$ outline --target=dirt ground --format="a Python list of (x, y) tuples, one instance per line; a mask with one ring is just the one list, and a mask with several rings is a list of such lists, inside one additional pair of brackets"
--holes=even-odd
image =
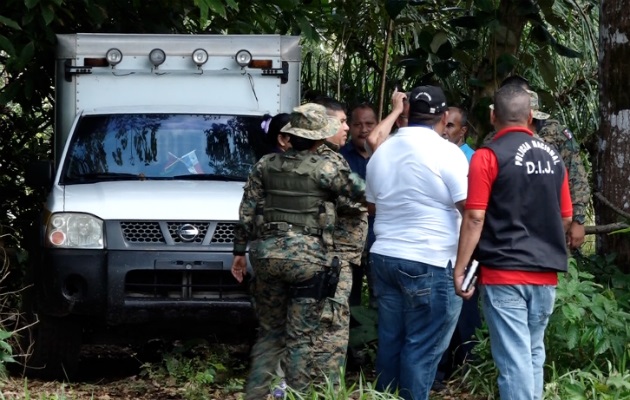
[[(80, 373), (75, 382), (45, 381), (34, 379), (27, 379), (15, 374), (0, 382), (0, 400), (147, 400), (181, 400), (192, 399), (187, 393), (187, 387), (167, 378), (155, 379), (143, 372), (142, 363), (129, 348), (108, 346), (98, 346), (83, 351), (80, 366)], [(243, 394), (240, 389), (229, 391), (223, 388), (211, 389), (206, 398), (212, 400), (239, 400)], [(473, 399), (448, 386), (445, 391), (431, 396), (431, 400)]]
[[(135, 353), (130, 348), (113, 346), (94, 346), (83, 350), (79, 368), (79, 375), (75, 381), (71, 383), (58, 381), (45, 381), (37, 379), (26, 379), (15, 373), (6, 380), (0, 382), (0, 400), (82, 400), (86, 399), (99, 400), (174, 400), (186, 399), (186, 387), (166, 379), (153, 379), (142, 373), (142, 361), (137, 358)], [(209, 393), (209, 398), (219, 400), (237, 400), (240, 396), (239, 392), (227, 393), (217, 388), (216, 393)]]

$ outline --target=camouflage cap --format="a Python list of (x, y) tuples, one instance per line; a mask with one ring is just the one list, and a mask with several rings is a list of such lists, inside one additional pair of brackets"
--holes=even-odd
[(316, 140), (325, 139), (336, 134), (340, 126), (340, 121), (336, 118), (328, 116), (326, 108), (321, 105), (313, 103), (308, 103), (294, 108), (291, 114), (289, 123), (282, 128), (280, 132), (288, 133), (308, 139)]
[(548, 113), (544, 113), (538, 110), (540, 109), (538, 96), (536, 92), (530, 90), (526, 90), (530, 96), (530, 105), (533, 112), (533, 118), (540, 120), (545, 120), (551, 117)]

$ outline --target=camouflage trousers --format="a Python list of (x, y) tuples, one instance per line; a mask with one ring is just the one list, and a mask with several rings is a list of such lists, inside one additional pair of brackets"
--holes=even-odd
[(318, 342), (317, 336), (321, 334), (320, 325), (323, 303), (312, 298), (291, 298), (289, 286), (309, 279), (322, 269), (322, 265), (281, 259), (255, 259), (253, 256), (251, 260), (255, 275), (251, 289), (253, 301), (259, 324), (257, 340), (251, 351), (251, 363), (249, 376), (246, 385), (245, 400), (256, 400), (265, 399), (270, 392), (270, 387), (278, 377), (284, 375), (287, 384), (294, 389), (303, 390), (312, 382), (314, 366), (314, 343)]
[(352, 285), (352, 270), (345, 262), (340, 271), (339, 281), (334, 298), (328, 298), (324, 301), (324, 305), (320, 321), (320, 332), (317, 336), (317, 340), (314, 344), (315, 350), (314, 356), (317, 376), (313, 380), (321, 383), (325, 376), (335, 385), (340, 382), (340, 372), (345, 365), (349, 336), (350, 314), (348, 301)]

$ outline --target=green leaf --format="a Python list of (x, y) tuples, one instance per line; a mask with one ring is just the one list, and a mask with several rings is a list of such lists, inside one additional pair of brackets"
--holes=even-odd
[(9, 39), (2, 35), (0, 35), (0, 49), (4, 51), (10, 56), (15, 56), (15, 49), (13, 45)]
[(431, 43), (433, 42), (434, 34), (430, 31), (425, 29), (421, 31), (418, 35), (418, 45), (419, 43), (421, 49), (425, 50), (427, 52), (432, 52), (431, 47)]
[(34, 55), (35, 49), (35, 45), (33, 41), (31, 41), (23, 48), (20, 54), (20, 63), (23, 67), (25, 65), (30, 61), (31, 61)]
[(29, 9), (33, 9), (39, 2), (39, 0), (25, 0), (24, 2), (25, 6)]
[(595, 344), (595, 355), (604, 354), (610, 347), (610, 343), (608, 339), (609, 338), (601, 338), (603, 339), (597, 341)]
[(12, 336), (12, 333), (2, 329), (0, 329), (0, 341), (6, 340)]
[(226, 18), (226, 10), (224, 5), (222, 1), (220, 0), (202, 0), (200, 1), (205, 1), (207, 5), (210, 10), (224, 18)]
[(576, 383), (571, 382), (567, 382), (563, 385), (567, 395), (571, 395), (568, 397), (573, 400), (586, 400), (589, 398), (585, 396), (586, 388)]
[(386, 11), (390, 17), (390, 18), (394, 20), (399, 16), (402, 11), (407, 5), (407, 0), (387, 0), (385, 4), (385, 7)]
[(434, 35), (431, 41), (430, 46), (432, 53), (437, 54), (438, 51), (443, 44), (448, 43), (448, 37), (445, 32), (438, 32), (438, 33)]
[(0, 363), (4, 363), (3, 364), (16, 362), (12, 355), (6, 354), (2, 354), (0, 357)]
[(535, 25), (532, 29), (530, 33), (530, 37), (536, 42), (542, 44), (554, 44), (556, 41), (544, 26), (540, 25)]
[(497, 69), (497, 74), (500, 76), (505, 76), (512, 72), (519, 61), (513, 54), (503, 53), (498, 57), (496, 61)]
[(316, 40), (317, 36), (318, 36), (316, 32), (310, 22), (305, 16), (300, 14), (296, 16), (296, 21), (301, 30), (302, 35), (309, 40)]
[(205, 0), (194, 0), (194, 4), (198, 7), (200, 15), (199, 17), (201, 25), (205, 25), (208, 20), (209, 7)]
[(446, 61), (441, 61), (437, 63), (433, 64), (432, 68), (436, 75), (441, 78), (445, 78), (452, 74), (451, 73), (459, 68), (460, 63), (452, 60), (444, 60)]
[(378, 318), (378, 312), (373, 309), (361, 306), (354, 306), (350, 307), (350, 311), (353, 318), (361, 325), (372, 325), (376, 326)]
[(377, 340), (378, 338), (378, 331), (375, 325), (374, 326), (364, 325), (360, 325), (350, 330), (349, 341), (348, 345), (352, 347), (361, 347), (361, 346)]
[(455, 46), (455, 48), (461, 50), (475, 50), (479, 48), (480, 44), (477, 40), (473, 39), (467, 39), (469, 40), (465, 40), (458, 42)]
[(450, 42), (451, 41), (447, 41), (440, 46), (435, 54), (442, 60), (446, 60), (451, 58), (453, 55), (453, 48)]
[(553, 43), (553, 47), (559, 55), (570, 58), (582, 58), (583, 54), (582, 53), (567, 47), (558, 43)]
[(13, 101), (17, 96), (21, 89), (20, 82), (16, 81), (11, 82), (0, 90), (0, 105), (5, 105)]
[(426, 59), (418, 58), (404, 58), (399, 61), (398, 61), (396, 65), (400, 67), (419, 66), (425, 66), (426, 64)]
[(0, 15), (0, 25), (5, 25), (10, 28), (17, 30), (22, 30), (18, 23), (15, 21), (6, 17)]
[(570, 28), (567, 24), (567, 20), (561, 16), (552, 13), (550, 14), (545, 14), (545, 19), (547, 23), (557, 29), (560, 29), (565, 30)]
[(477, 17), (473, 16), (464, 16), (458, 17), (453, 19), (449, 22), (451, 26), (469, 29), (477, 29), (481, 27), (481, 21)]
[(48, 6), (43, 6), (41, 7), (42, 15), (43, 18), (46, 26), (50, 25), (50, 23), (54, 20), (55, 14), (53, 9), (51, 5), (46, 5)]
[(566, 334), (566, 339), (567, 349), (572, 350), (570, 349), (574, 349), (577, 345), (579, 336), (579, 328), (575, 326), (571, 326), (567, 331)]
[[(495, 6), (495, 1), (493, 0), (476, 0), (475, 2), (475, 6), (479, 8), (481, 10), (485, 12), (494, 12), (496, 7)], [(497, 4), (498, 6), (498, 1)]]

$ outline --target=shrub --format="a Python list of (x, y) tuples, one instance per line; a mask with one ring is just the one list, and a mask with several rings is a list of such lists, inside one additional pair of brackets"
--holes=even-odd
[[(545, 339), (547, 358), (545, 399), (616, 399), (629, 398), (627, 362), (630, 358), (630, 318), (629, 297), (630, 277), (622, 273), (613, 264), (614, 256), (603, 257), (595, 255), (569, 260), (568, 272), (559, 276), (554, 312), (551, 316)], [(487, 326), (477, 332), (479, 342), (473, 351), (474, 357), (471, 363), (462, 367), (456, 374), (456, 381), (464, 385), (471, 394), (482, 394), (489, 399), (498, 399), (497, 379), (498, 375), (491, 356)]]

